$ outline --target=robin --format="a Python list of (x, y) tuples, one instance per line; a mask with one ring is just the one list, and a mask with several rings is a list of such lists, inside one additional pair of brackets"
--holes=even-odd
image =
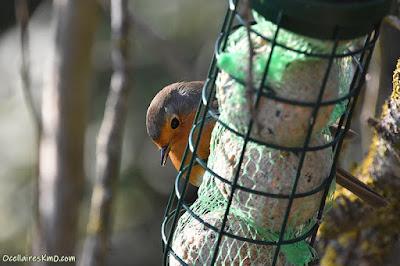
[[(201, 98), (204, 82), (202, 81), (194, 81), (190, 82), (178, 82), (165, 87), (153, 99), (147, 111), (146, 124), (148, 133), (152, 140), (161, 151), (161, 166), (164, 166), (169, 156), (177, 171), (179, 169), (196, 112)], [(374, 190), (340, 167), (337, 167), (336, 176), (337, 183), (341, 185), (375, 208), (387, 206), (388, 202)], [(202, 159), (208, 158), (210, 151), (210, 144), (211, 134), (215, 124), (214, 120), (210, 119), (205, 122), (197, 150), (197, 155)], [(189, 182), (197, 187), (201, 185), (203, 175), (205, 171), (200, 165), (192, 166)], [(210, 107), (213, 111), (218, 111), (218, 102), (214, 98)], [(356, 136), (355, 131), (350, 131), (345, 138), (352, 139)], [(330, 127), (332, 133), (337, 129), (337, 125)], [(185, 166), (189, 163), (187, 159)], [(189, 156), (191, 155), (189, 150)]]

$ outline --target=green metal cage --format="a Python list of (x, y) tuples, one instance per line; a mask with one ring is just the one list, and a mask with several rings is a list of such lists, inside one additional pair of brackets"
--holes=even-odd
[[(253, 244), (272, 247), (270, 265), (278, 264), (281, 249), (286, 245), (290, 245), (304, 240), (312, 247), (315, 241), (317, 232), (324, 214), (325, 204), (335, 172), (344, 136), (349, 129), (352, 117), (360, 91), (364, 83), (366, 73), (379, 32), (380, 21), (388, 11), (390, 1), (308, 1), (294, 0), (252, 1), (252, 8), (276, 26), (271, 39), (249, 27), (257, 22), (248, 22), (239, 12), (239, 1), (230, 0), (217, 42), (203, 91), (202, 101), (199, 105), (181, 166), (165, 212), (162, 228), (163, 265), (167, 265), (172, 258), (182, 265), (198, 265), (202, 263), (195, 261), (189, 262), (179, 256), (172, 247), (174, 236), (178, 222), (184, 212), (210, 230), (214, 231), (216, 237), (209, 259), (205, 264), (212, 265), (216, 264), (222, 238), (230, 238)], [(255, 95), (254, 106), (256, 111), (262, 98), (267, 98), (291, 106), (299, 106), (311, 108), (312, 114), (305, 138), (301, 145), (283, 145), (254, 138), (251, 133), (255, 123), (251, 117), (244, 133), (219, 118), (219, 113), (210, 109), (211, 98), (215, 95), (217, 77), (221, 70), (218, 66), (218, 59), (227, 46), (229, 37), (238, 29), (246, 28), (269, 44), (271, 49), (258, 87), (252, 86)], [(245, 155), (246, 147), (251, 143), (274, 149), (295, 153), (300, 157), (290, 193), (284, 194), (269, 193), (262, 190), (254, 190), (239, 183), (240, 171)], [(270, 67), (277, 58), (272, 56), (277, 48), (295, 52), (309, 58), (320, 58), (328, 61), (316, 99), (312, 102), (299, 99), (289, 99), (275, 94), (267, 81)], [(288, 202), (277, 237), (273, 242), (239, 235), (225, 230), (235, 191), (245, 191), (252, 194), (277, 199), (284, 199)], [(207, 166), (207, 162), (200, 159), (196, 152), (206, 119), (214, 119), (219, 126), (230, 132), (243, 141), (242, 151), (239, 158), (237, 169), (231, 180), (219, 175)], [(206, 221), (192, 209), (189, 203), (185, 202), (184, 198), (188, 185), (188, 180), (183, 178), (184, 173), (189, 176), (193, 166), (199, 164), (214, 178), (230, 187), (220, 226), (214, 226)], [(332, 147), (332, 164), (329, 175), (325, 177), (324, 182), (315, 189), (300, 193), (296, 192), (302, 168), (308, 152), (321, 150)], [(316, 217), (306, 231), (292, 238), (285, 237), (288, 220), (294, 200), (311, 196), (317, 193), (323, 193)], [(345, 107), (338, 120), (338, 131), (323, 145), (310, 145), (319, 110), (326, 106), (335, 106), (340, 104)], [(352, 77), (345, 94), (329, 100), (324, 100), (323, 96), (334, 61), (342, 58), (350, 58), (353, 66)], [(303, 51), (279, 42), (278, 35), (283, 30), (288, 30), (309, 37), (331, 41), (330, 51), (318, 52)], [(351, 47), (339, 52), (340, 42), (345, 39), (361, 39)], [(246, 80), (230, 74), (230, 79), (246, 87)], [(188, 156), (189, 149), (193, 155)], [(188, 160), (188, 165), (183, 167)]]

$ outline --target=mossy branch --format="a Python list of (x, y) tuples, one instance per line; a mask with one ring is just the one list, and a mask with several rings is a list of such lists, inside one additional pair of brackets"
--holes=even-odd
[(396, 247), (399, 243), (400, 231), (400, 162), (399, 158), (400, 152), (400, 62), (399, 58), (393, 77), (393, 91), (389, 100), (384, 105), (382, 114), (379, 120), (369, 122), (376, 131), (368, 154), (361, 165), (354, 171), (356, 176), (366, 183), (373, 187), (391, 203), (388, 207), (377, 210), (372, 210), (367, 206), (363, 205), (359, 200), (343, 191), (339, 192), (336, 206), (329, 214), (321, 229), (321, 235), (322, 239), (318, 245), (327, 252), (321, 261), (323, 265), (386, 265), (395, 260), (396, 252)]

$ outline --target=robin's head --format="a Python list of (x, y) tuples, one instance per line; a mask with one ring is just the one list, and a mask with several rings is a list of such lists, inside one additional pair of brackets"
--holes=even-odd
[(147, 113), (146, 121), (147, 131), (153, 141), (161, 150), (161, 164), (164, 165), (168, 157), (168, 155), (173, 145), (178, 140), (187, 140), (193, 121), (194, 116), (198, 105), (201, 99), (201, 95), (204, 82), (195, 81), (193, 82), (178, 82), (165, 87), (156, 95), (150, 104)]

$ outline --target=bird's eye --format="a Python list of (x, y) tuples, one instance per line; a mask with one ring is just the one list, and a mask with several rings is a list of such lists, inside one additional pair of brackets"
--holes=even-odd
[(179, 125), (179, 121), (175, 116), (171, 121), (171, 127), (172, 129), (176, 129)]

